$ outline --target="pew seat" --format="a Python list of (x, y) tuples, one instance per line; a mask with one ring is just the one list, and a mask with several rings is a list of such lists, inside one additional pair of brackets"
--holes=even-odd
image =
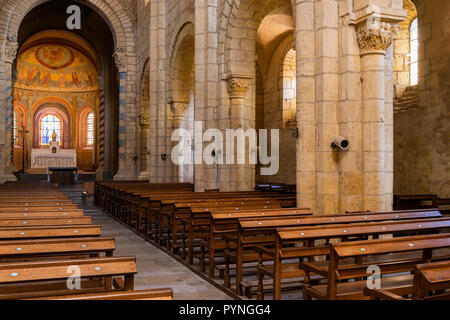
[(162, 289), (152, 289), (132, 291), (117, 291), (105, 292), (91, 293), (75, 295), (58, 296), (48, 297), (43, 297), (25, 300), (173, 300), (173, 293), (172, 289), (168, 288), (164, 288)]

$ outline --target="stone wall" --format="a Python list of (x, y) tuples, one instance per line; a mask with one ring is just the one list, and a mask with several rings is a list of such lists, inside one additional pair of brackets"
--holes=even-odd
[(395, 160), (394, 187), (395, 194), (437, 194), (442, 197), (450, 197), (450, 64), (450, 32), (447, 26), (450, 19), (450, 2), (443, 0), (416, 1), (418, 17), (419, 39), (419, 69), (418, 104), (416, 109), (411, 109), (395, 114), (395, 134), (394, 138), (395, 148), (394, 156)]

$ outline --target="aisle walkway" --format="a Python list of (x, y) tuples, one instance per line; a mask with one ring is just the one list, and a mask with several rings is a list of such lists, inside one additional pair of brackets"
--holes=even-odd
[[(93, 217), (93, 224), (98, 224), (102, 226), (102, 236), (114, 236), (116, 248), (114, 255), (119, 256), (136, 256), (137, 261), (138, 273), (135, 277), (135, 289), (145, 289), (169, 287), (173, 289), (174, 293), (174, 299), (199, 300), (206, 300), (231, 299), (230, 297), (191, 271), (183, 265), (168, 255), (144, 240), (126, 227), (115, 221), (96, 207), (91, 198), (87, 208), (84, 213)], [(81, 194), (83, 185), (77, 185), (70, 187), (61, 187), (62, 191), (72, 198), (74, 202), (81, 204)]]

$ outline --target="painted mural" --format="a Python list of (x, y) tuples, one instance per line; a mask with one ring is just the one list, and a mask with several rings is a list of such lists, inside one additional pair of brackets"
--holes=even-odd
[[(25, 142), (25, 168), (29, 171), (31, 164), (31, 154), (33, 148), (45, 148), (54, 131), (62, 149), (76, 149), (78, 166), (80, 170), (95, 170), (97, 161), (95, 158), (98, 148), (95, 144), (96, 120), (98, 116), (98, 99), (99, 95), (98, 76), (98, 65), (95, 51), (81, 38), (69, 32), (58, 30), (45, 30), (32, 36), (22, 44), (16, 62), (16, 78), (13, 94), (15, 113), (14, 137), (17, 141), (14, 150), (14, 163), (17, 169), (22, 168), (22, 149), (20, 128), (23, 124), (28, 132)], [(92, 129), (88, 130), (88, 112), (94, 113), (93, 124), (91, 119), (90, 125)]]
[(21, 89), (41, 90), (64, 91), (94, 91), (98, 90), (98, 86), (96, 78), (97, 71), (91, 61), (83, 54), (77, 50), (68, 46), (60, 44), (46, 44), (32, 47), (22, 52), (17, 61), (17, 79), (15, 87)]

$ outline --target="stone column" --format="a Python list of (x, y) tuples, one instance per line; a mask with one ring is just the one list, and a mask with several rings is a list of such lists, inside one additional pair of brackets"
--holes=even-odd
[(12, 159), (13, 154), (12, 135), (13, 109), (12, 84), (12, 70), (14, 61), (17, 55), (18, 45), (17, 39), (14, 37), (8, 37), (5, 46), (4, 60), (5, 64), (4, 77), (5, 81), (4, 104), (5, 112), (3, 116), (4, 120), (4, 140), (0, 142), (0, 152), (3, 157), (3, 163), (0, 164), (0, 170), (3, 166), (3, 172), (0, 172), (0, 183), (8, 181), (16, 181), (16, 177), (13, 175), (14, 167)]
[(363, 210), (382, 211), (388, 209), (385, 202), (385, 187), (386, 175), (385, 171), (386, 149), (386, 116), (385, 112), (386, 108), (385, 103), (385, 57), (386, 51), (395, 35), (397, 30), (397, 26), (381, 20), (377, 18), (372, 21), (369, 18), (357, 24), (357, 38), (360, 49), (361, 61), (362, 93), (362, 154), (363, 176)]
[[(243, 129), (245, 132), (245, 98), (249, 87), (251, 83), (251, 77), (248, 76), (232, 75), (227, 78), (227, 88), (230, 100), (230, 129)], [(230, 165), (231, 186), (231, 190), (244, 191), (253, 189), (252, 182), (245, 178), (251, 176), (251, 172), (247, 172), (253, 167), (249, 164), (237, 164), (238, 155), (244, 153), (244, 157), (248, 152), (248, 146), (246, 145), (245, 149), (239, 150), (235, 146), (235, 150), (226, 150), (227, 154), (233, 151), (234, 157), (234, 163)]]
[[(172, 123), (174, 131), (181, 128), (187, 129), (186, 124), (187, 117), (186, 112), (189, 107), (189, 102), (179, 101), (174, 101), (171, 103), (172, 109), (173, 121)], [(184, 182), (185, 168), (186, 170), (188, 165), (184, 164), (185, 159), (183, 157), (182, 161), (184, 161), (179, 165), (174, 165), (174, 173), (173, 171), (174, 181)], [(172, 148), (173, 147), (179, 142), (173, 142)], [(186, 147), (190, 141), (185, 141), (185, 145)]]
[(297, 184), (297, 205), (301, 207), (308, 207), (315, 211), (316, 207), (316, 152), (315, 148), (316, 126), (315, 102), (316, 96), (315, 63), (316, 65), (315, 54), (314, 9), (314, 0), (296, 0), (296, 13), (295, 17), (296, 21), (295, 25), (296, 29), (295, 37), (296, 45), (297, 92), (296, 96), (297, 110), (296, 115), (297, 119), (297, 127), (299, 135), (296, 146), (297, 172), (296, 176)]
[(149, 180), (150, 176), (149, 160), (148, 151), (148, 142), (150, 131), (150, 115), (146, 113), (141, 113), (139, 116), (140, 138), (140, 147), (141, 151), (140, 155), (141, 159), (145, 164), (145, 170), (139, 173), (138, 180)]
[(127, 165), (126, 161), (127, 157), (127, 149), (126, 142), (127, 144), (126, 116), (127, 118), (126, 109), (126, 82), (127, 74), (126, 70), (127, 66), (127, 56), (124, 48), (117, 48), (115, 53), (113, 55), (114, 60), (119, 73), (119, 131), (119, 166), (117, 174), (114, 176), (114, 180), (125, 180), (127, 177)]

